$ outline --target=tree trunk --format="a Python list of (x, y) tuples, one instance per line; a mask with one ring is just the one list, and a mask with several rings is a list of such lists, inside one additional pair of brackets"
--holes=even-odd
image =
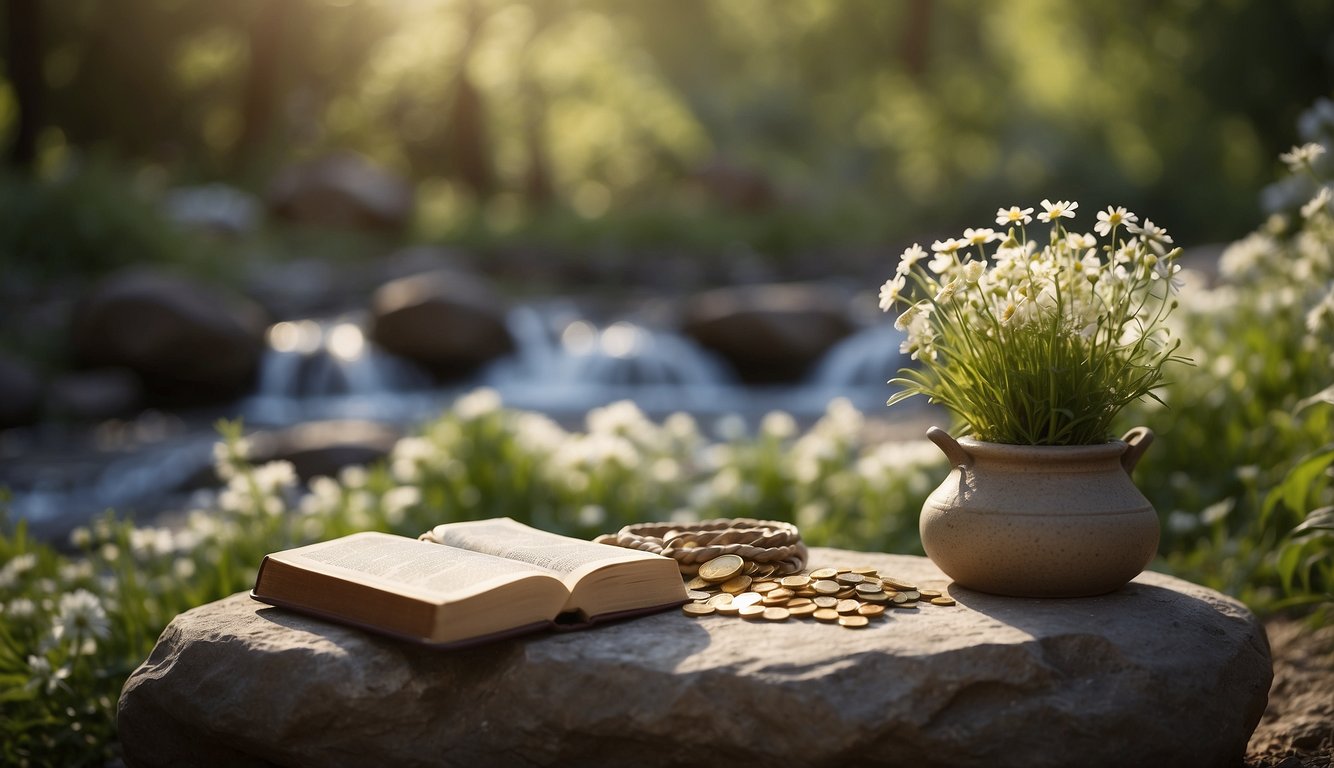
[(15, 138), (9, 150), (9, 161), (16, 167), (30, 171), (36, 162), (38, 136), (43, 120), (42, 44), (40, 0), (8, 0), (6, 12), (8, 75), (14, 91), (19, 113)]
[(235, 151), (234, 164), (237, 169), (246, 169), (253, 166), (273, 132), (279, 97), (282, 91), (282, 53), (287, 43), (293, 3), (285, 0), (262, 3), (252, 18), (248, 32), (250, 57), (243, 91), (241, 108), (242, 130)]

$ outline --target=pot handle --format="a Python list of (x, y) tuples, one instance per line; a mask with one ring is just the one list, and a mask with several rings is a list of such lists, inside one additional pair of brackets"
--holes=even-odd
[(1121, 457), (1121, 464), (1128, 474), (1132, 472), (1140, 459), (1153, 442), (1155, 436), (1152, 430), (1147, 427), (1141, 426), (1130, 429), (1121, 439), (1127, 444), (1127, 448)]
[(957, 441), (944, 430), (933, 425), (927, 430), (926, 435), (948, 458), (952, 467), (967, 467), (972, 465), (972, 457)]

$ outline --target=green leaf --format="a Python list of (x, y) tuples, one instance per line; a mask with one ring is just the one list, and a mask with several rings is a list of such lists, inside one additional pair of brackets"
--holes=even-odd
[(1280, 503), (1292, 512), (1300, 514), (1304, 511), (1307, 499), (1322, 474), (1334, 461), (1334, 446), (1326, 446), (1307, 457), (1288, 473), (1281, 484), (1269, 493), (1261, 512), (1261, 524), (1266, 525), (1275, 509)]
[(1280, 552), (1276, 567), (1282, 581), (1284, 593), (1292, 593), (1293, 579), (1301, 562), (1302, 548), (1298, 546), (1289, 545)]
[(1292, 530), (1291, 535), (1295, 536), (1309, 532), (1319, 530), (1334, 531), (1334, 506), (1314, 509), (1307, 515), (1306, 519)]

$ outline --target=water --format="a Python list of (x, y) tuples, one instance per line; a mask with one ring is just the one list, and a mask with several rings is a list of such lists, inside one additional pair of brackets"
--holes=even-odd
[[(271, 326), (256, 390), (230, 410), (250, 427), (277, 428), (318, 420), (362, 419), (404, 426), (432, 419), (462, 394), (482, 385), (495, 389), (508, 407), (542, 412), (574, 425), (592, 408), (628, 398), (654, 419), (682, 410), (706, 419), (737, 413), (753, 424), (768, 411), (782, 410), (808, 423), (821, 415), (831, 399), (842, 396), (867, 413), (877, 413), (892, 390), (886, 383), (906, 361), (897, 350), (903, 335), (888, 324), (866, 328), (835, 345), (813, 369), (806, 381), (784, 386), (750, 387), (741, 385), (727, 365), (683, 335), (624, 319), (596, 324), (568, 302), (516, 309), (507, 317), (516, 351), (486, 366), (467, 382), (440, 388), (421, 369), (378, 348), (365, 334), (360, 316), (285, 321)], [(194, 426), (133, 451), (101, 457), (92, 468), (69, 472), (67, 461), (16, 486), (13, 513), (32, 522), (34, 533), (53, 539), (105, 509), (151, 509), (172, 493), (179, 496), (208, 471), (216, 438), (209, 417), (194, 420)]]

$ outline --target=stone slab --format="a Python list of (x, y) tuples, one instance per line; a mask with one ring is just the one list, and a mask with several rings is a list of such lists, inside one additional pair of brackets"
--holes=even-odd
[[(718, 615), (695, 619), (673, 611), (580, 632), (546, 634), (442, 653), (268, 607), (241, 594), (183, 613), (165, 630), (151, 656), (127, 681), (120, 700), (119, 727), (127, 762), (132, 766), (189, 765), (682, 765), (721, 764), (939, 766), (1236, 766), (1265, 706), (1272, 670), (1265, 630), (1241, 604), (1220, 594), (1166, 575), (1147, 572), (1115, 594), (1084, 599), (1015, 599), (949, 587), (959, 605), (899, 612), (860, 631), (812, 622), (758, 623)], [(814, 548), (811, 565), (866, 564), (919, 583), (945, 585), (949, 581), (925, 558)]]

